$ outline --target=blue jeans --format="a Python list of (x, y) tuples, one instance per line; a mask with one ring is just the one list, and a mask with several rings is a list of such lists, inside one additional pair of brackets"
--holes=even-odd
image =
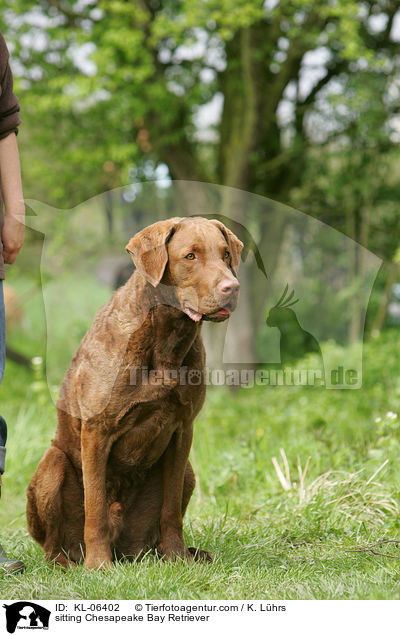
[[(0, 385), (3, 378), (5, 365), (5, 337), (6, 333), (5, 324), (5, 312), (3, 290), (3, 281), (0, 279)], [(6, 424), (3, 418), (0, 415), (0, 474), (4, 472), (5, 466), (5, 459), (6, 449), (5, 447), (7, 431)]]
[(0, 280), (0, 385), (3, 379), (5, 364), (5, 311), (4, 303), (3, 286), (3, 282), (4, 281)]

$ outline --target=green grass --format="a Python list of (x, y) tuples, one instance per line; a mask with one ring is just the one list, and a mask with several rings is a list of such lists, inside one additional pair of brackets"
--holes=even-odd
[[(396, 352), (398, 344), (397, 331), (391, 331), (365, 346), (363, 389), (339, 391), (302, 387), (242, 389), (232, 394), (225, 387), (209, 389), (206, 404), (196, 423), (192, 458), (198, 483), (185, 520), (186, 543), (208, 549), (215, 557), (211, 565), (190, 562), (166, 563), (147, 556), (139, 564), (119, 563), (107, 572), (88, 572), (81, 566), (65, 571), (44, 561), (42, 550), (28, 537), (25, 520), (25, 490), (40, 457), (49, 444), (56, 425), (55, 409), (42, 379), (9, 363), (0, 394), (1, 410), (9, 424), (8, 457), (1, 504), (1, 541), (9, 553), (26, 561), (27, 573), (12, 577), (0, 575), (1, 598), (62, 599), (127, 599), (131, 598), (196, 599), (266, 598), (271, 599), (400, 599), (400, 550), (395, 542), (376, 545), (375, 550), (392, 556), (375, 555), (367, 547), (387, 539), (399, 539), (400, 421), (392, 413), (400, 413), (400, 366)], [(42, 352), (40, 344), (16, 331), (13, 343), (33, 354)], [(275, 465), (283, 471), (280, 479)]]

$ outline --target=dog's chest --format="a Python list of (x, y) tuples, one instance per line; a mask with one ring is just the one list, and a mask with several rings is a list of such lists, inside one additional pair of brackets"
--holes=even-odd
[(131, 359), (128, 350), (125, 364), (114, 389), (112, 410), (119, 413), (113, 433), (117, 434), (109, 459), (116, 471), (123, 472), (134, 467), (147, 468), (153, 465), (164, 453), (175, 431), (180, 427), (192, 425), (193, 420), (201, 408), (205, 394), (205, 388), (203, 375), (204, 361), (204, 350), (200, 337), (193, 339), (193, 332), (189, 339), (175, 335), (169, 339), (164, 337), (154, 342), (151, 348), (151, 355), (140, 355), (140, 365), (137, 364), (137, 357)]
[(193, 419), (201, 407), (204, 396), (204, 386), (199, 386), (189, 392), (183, 387), (171, 389), (161, 404), (157, 401), (137, 406), (121, 420), (122, 433), (112, 446), (109, 461), (117, 472), (124, 472), (134, 467), (146, 469), (156, 463), (164, 453), (174, 433), (182, 427), (191, 425)]

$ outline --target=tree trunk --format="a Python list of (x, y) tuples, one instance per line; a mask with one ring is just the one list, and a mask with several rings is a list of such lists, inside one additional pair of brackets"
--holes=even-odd
[(372, 337), (376, 337), (380, 332), (383, 326), (387, 312), (388, 306), (390, 302), (392, 288), (399, 276), (400, 272), (400, 262), (393, 262), (388, 264), (389, 270), (386, 284), (379, 308), (371, 329), (371, 333)]

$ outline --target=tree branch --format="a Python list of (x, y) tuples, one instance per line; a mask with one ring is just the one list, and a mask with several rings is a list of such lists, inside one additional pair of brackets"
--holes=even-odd
[(333, 78), (348, 68), (348, 62), (341, 59), (327, 67), (327, 71), (324, 77), (320, 79), (303, 100), (297, 100), (295, 108), (295, 126), (297, 135), (301, 135), (303, 131), (305, 113), (315, 101), (318, 94)]
[(90, 12), (86, 11), (81, 11), (80, 13), (76, 13), (68, 7), (66, 7), (64, 3), (59, 0), (46, 0), (43, 4), (49, 5), (55, 8), (63, 15), (68, 19), (68, 26), (79, 26), (78, 21), (84, 19), (91, 20)]

